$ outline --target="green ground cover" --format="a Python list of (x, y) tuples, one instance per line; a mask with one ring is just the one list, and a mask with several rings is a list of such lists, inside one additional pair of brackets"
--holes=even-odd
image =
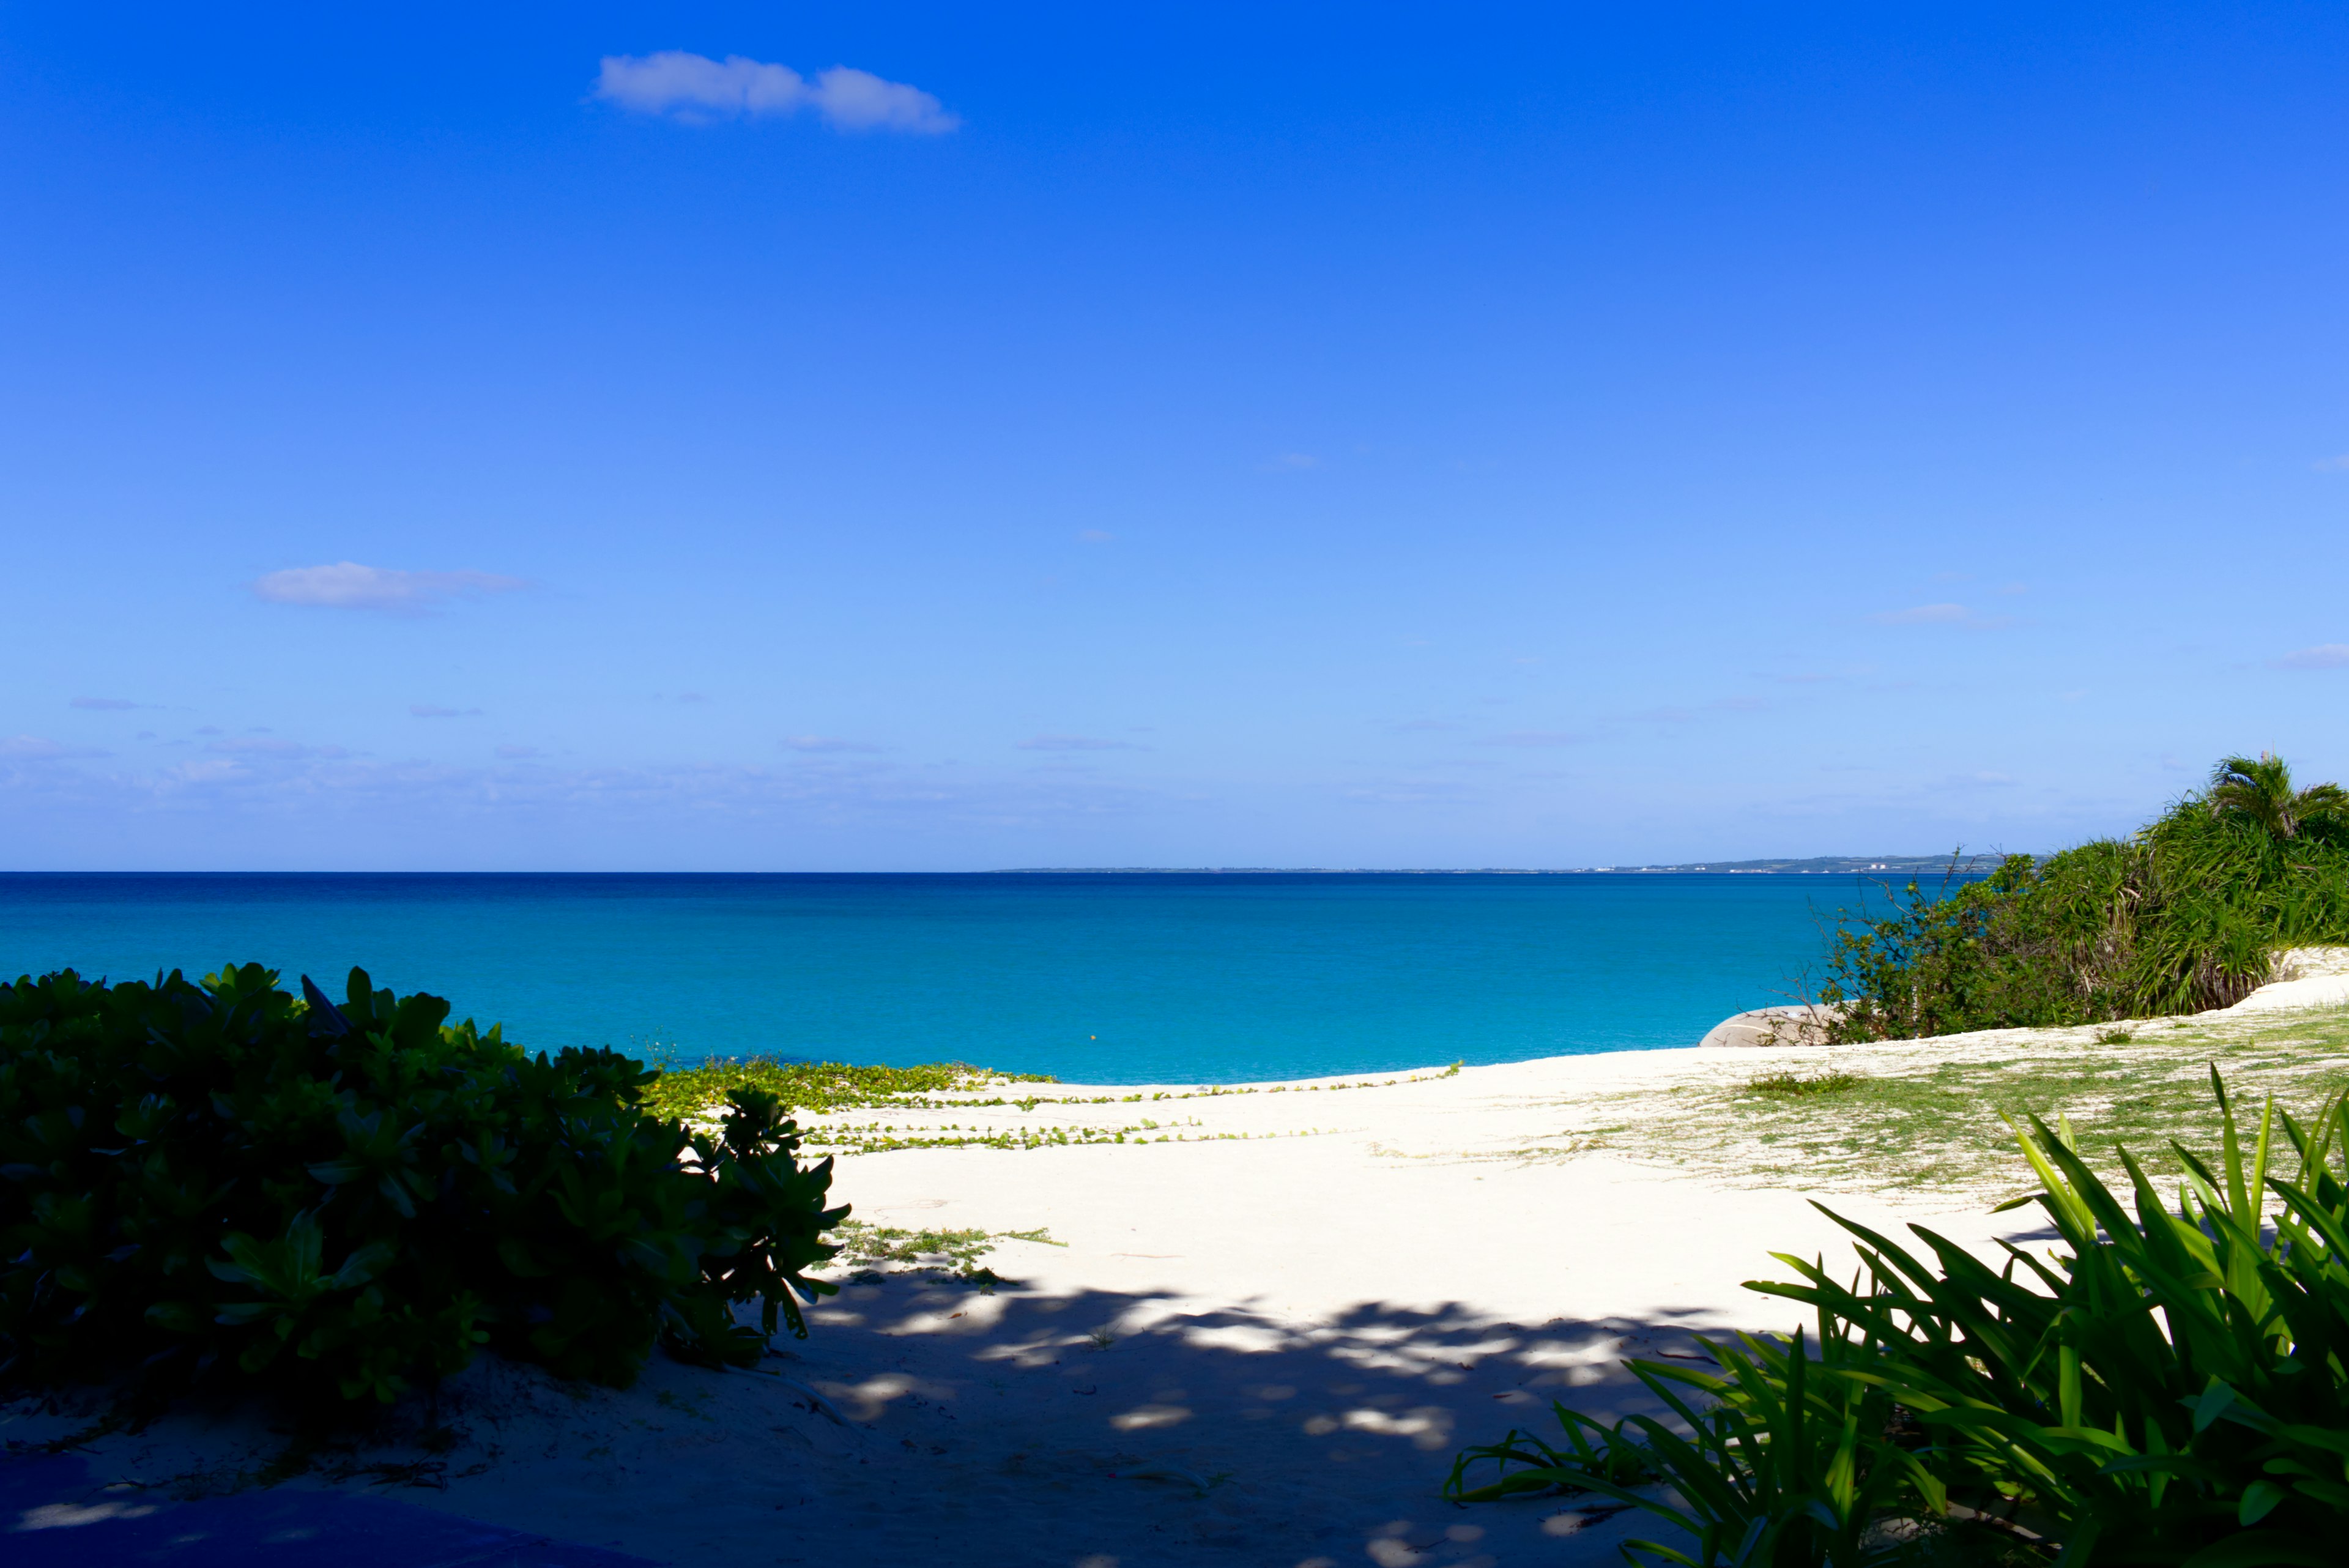
[(2141, 1024), (2122, 1043), (2087, 1028), (2005, 1031), (1969, 1037), (1806, 1052), (1797, 1066), (1778, 1065), (1776, 1054), (1732, 1052), (1671, 1083), (1572, 1104), (1582, 1124), (1525, 1151), (1550, 1158), (1602, 1149), (1743, 1185), (1802, 1185), (1827, 1189), (1994, 1191), (2012, 1182), (2014, 1144), (2006, 1119), (2038, 1115), (2070, 1126), (2091, 1163), (2108, 1169), (2114, 1145), (2133, 1148), (2151, 1172), (2167, 1177), (2179, 1170), (2170, 1141), (2203, 1146), (2218, 1134), (2219, 1114), (2208, 1092), (2208, 1070), (2216, 1064), (2240, 1099), (2257, 1106), (2272, 1094), (2279, 1106), (2302, 1117), (2349, 1081), (2349, 1008), (2198, 1025), (2190, 1018)]
[[(1114, 1126), (1080, 1123), (980, 1127), (893, 1120), (893, 1114), (1016, 1108), (1026, 1115), (1042, 1106), (1139, 1106), (1255, 1096), (1336, 1093), (1458, 1075), (1459, 1062), (1438, 1071), (1341, 1083), (1153, 1088), (1116, 1095), (1058, 1092), (1059, 1079), (1046, 1075), (1004, 1074), (956, 1062), (905, 1068), (865, 1067), (751, 1058), (668, 1069), (645, 1091), (645, 1103), (662, 1116), (697, 1124), (722, 1115), (730, 1095), (747, 1088), (774, 1095), (785, 1111), (828, 1118), (864, 1110), (881, 1113), (870, 1120), (827, 1119), (810, 1122), (802, 1131), (803, 1146), (812, 1153), (866, 1154), (914, 1148), (971, 1147), (1021, 1149), (1077, 1145), (1166, 1142), (1305, 1135), (1200, 1131), (1196, 1117), (1163, 1120), (1151, 1114)], [(1013, 1085), (1052, 1085), (1006, 1094)]]

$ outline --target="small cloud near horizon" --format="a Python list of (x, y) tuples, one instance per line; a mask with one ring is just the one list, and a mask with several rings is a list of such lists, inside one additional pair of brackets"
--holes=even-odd
[(1896, 611), (1877, 612), (1867, 618), (1875, 624), (1889, 626), (1952, 626), (1973, 629), (1993, 629), (2012, 624), (2012, 617), (1982, 617), (1961, 604), (1942, 603), (1920, 606)]
[(523, 744), (500, 744), (495, 749), (495, 754), (502, 759), (516, 760), (534, 758), (542, 754), (537, 746)]
[(928, 92), (853, 67), (835, 66), (807, 78), (791, 67), (732, 54), (721, 61), (687, 51), (668, 50), (644, 56), (603, 57), (594, 96), (634, 112), (667, 117), (688, 124), (706, 124), (717, 119), (792, 116), (808, 109), (835, 130), (940, 134), (955, 130), (962, 122)]
[(1527, 748), (1571, 745), (1587, 742), (1590, 737), (1581, 732), (1549, 731), (1513, 731), (1484, 738), (1475, 743), (1484, 745)]
[(787, 737), (781, 742), (787, 749), (802, 753), (877, 753), (884, 749), (877, 744), (829, 736), (809, 734)]
[(1429, 718), (1423, 718), (1391, 723), (1386, 726), (1390, 732), (1398, 733), (1449, 732), (1457, 731), (1465, 727), (1458, 722)]
[(350, 753), (340, 745), (312, 746), (276, 738), (257, 738), (250, 734), (213, 741), (204, 748), (208, 753), (278, 757), (316, 757), (333, 760), (347, 757)]
[(264, 575), (249, 585), (255, 596), (267, 602), (311, 607), (369, 610), (416, 616), (449, 600), (523, 589), (532, 586), (524, 580), (476, 571), (412, 571), (377, 567), (345, 560), (336, 564), (284, 569)]
[(481, 715), (484, 711), (477, 707), (461, 710), (431, 704), (411, 704), (409, 709), (410, 716), (420, 719), (440, 719)]
[(77, 710), (105, 711), (112, 711), (135, 710), (142, 705), (127, 699), (78, 696), (70, 699), (69, 706)]
[(94, 748), (67, 746), (41, 736), (19, 734), (9, 737), (0, 737), (0, 757), (44, 760), (104, 757), (111, 753)]
[(2331, 643), (2303, 649), (2283, 656), (2273, 661), (2277, 668), (2299, 670), (2330, 670), (2349, 667), (2349, 644)]
[(1047, 752), (1092, 752), (1115, 750), (1145, 750), (1150, 749), (1134, 742), (1086, 736), (1060, 734), (1042, 734), (1015, 742), (1016, 749)]

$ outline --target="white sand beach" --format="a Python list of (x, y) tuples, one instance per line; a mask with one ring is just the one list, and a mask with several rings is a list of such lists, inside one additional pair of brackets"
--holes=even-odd
[(1644, 1518), (1566, 1497), (1461, 1507), (1439, 1495), (1454, 1453), (1518, 1424), (1550, 1432), (1553, 1397), (1600, 1416), (1651, 1407), (1617, 1362), (1626, 1355), (1698, 1361), (1692, 1334), (1795, 1328), (1806, 1314), (1744, 1282), (1790, 1276), (1774, 1251), (1854, 1263), (1847, 1238), (1812, 1201), (1885, 1231), (1919, 1222), (1983, 1253), (2046, 1236), (2034, 1209), (1989, 1212), (2021, 1184), (1987, 1108), (1964, 1102), (1975, 1158), (1887, 1164), (1847, 1107), (1812, 1118), (1809, 1142), (1773, 1142), (1772, 1122), (1723, 1117), (1759, 1074), (1841, 1072), (1890, 1078), (2028, 1072), (2199, 1081), (2215, 1053), (2292, 1094), (2340, 1060), (2302, 1036), (2339, 1024), (2349, 980), (2341, 952), (2297, 955), (2285, 978), (2224, 1012), (2137, 1023), (2128, 1042), (2093, 1028), (2002, 1031), (1864, 1047), (1690, 1048), (1567, 1057), (1489, 1067), (1223, 1087), (1000, 1084), (927, 1104), (802, 1118), (834, 1145), (1007, 1136), (1013, 1147), (901, 1147), (840, 1157), (833, 1191), (870, 1227), (988, 1233), (993, 1284), (903, 1265), (834, 1271), (848, 1282), (754, 1374), (709, 1372), (657, 1357), (633, 1389), (576, 1386), (488, 1357), (441, 1391), (436, 1436), (423, 1400), (290, 1464), (291, 1428), (254, 1409), (181, 1407), (140, 1431), (90, 1432), (103, 1398), (8, 1407), (0, 1426), (14, 1452), (82, 1430), (88, 1481), (16, 1520), (58, 1530), (261, 1484), (361, 1491), (661, 1563), (929, 1563), (1112, 1568), (1211, 1562), (1308, 1566), (1608, 1563)]
[[(878, 1226), (1046, 1232), (1051, 1241), (1002, 1241), (988, 1261), (1006, 1281), (990, 1293), (952, 1278), (886, 1271), (816, 1308), (809, 1340), (783, 1343), (763, 1375), (709, 1373), (657, 1358), (635, 1389), (577, 1388), (488, 1359), (443, 1392), (441, 1452), (419, 1446), (417, 1407), (283, 1484), (354, 1488), (661, 1562), (1052, 1563), (1102, 1568), (1178, 1563), (1444, 1564), (1605, 1561), (1635, 1521), (1557, 1499), (1461, 1508), (1438, 1495), (1456, 1448), (1541, 1422), (1554, 1395), (1601, 1412), (1645, 1407), (1619, 1356), (1690, 1356), (1692, 1332), (1795, 1326), (1803, 1314), (1742, 1283), (1787, 1274), (1772, 1250), (1849, 1259), (1843, 1236), (1795, 1186), (1743, 1186), (1610, 1152), (1575, 1130), (1624, 1093), (1658, 1094), (1754, 1070), (1763, 1052), (1685, 1049), (1207, 1092), (1065, 1085), (1021, 1086), (1033, 1103), (891, 1114), (894, 1126), (1129, 1127), (1146, 1116), (1164, 1142), (905, 1149), (842, 1158), (834, 1191)], [(146, 1429), (87, 1444), (93, 1490), (65, 1506), (121, 1510), (171, 1492), (254, 1484), (289, 1440), (250, 1412), (179, 1411)], [(2033, 1210), (1992, 1217), (1974, 1192), (1896, 1199), (1846, 1190), (1836, 1207), (1879, 1228), (1921, 1220), (1977, 1248), (2036, 1230)], [(53, 1439), (93, 1412), (13, 1410), (11, 1441)]]

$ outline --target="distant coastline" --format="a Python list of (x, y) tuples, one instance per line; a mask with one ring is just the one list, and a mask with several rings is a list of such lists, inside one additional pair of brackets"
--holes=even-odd
[(988, 875), (1325, 875), (1495, 876), (1640, 875), (1687, 873), (1764, 875), (1939, 874), (1950, 867), (1951, 857), (1946, 854), (1928, 856), (1824, 857), (1660, 864), (1630, 864), (1560, 867), (1192, 867), (1102, 866), (1006, 867)]

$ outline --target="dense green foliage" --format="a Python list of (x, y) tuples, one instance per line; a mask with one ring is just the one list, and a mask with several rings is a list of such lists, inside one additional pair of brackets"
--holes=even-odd
[[(1696, 1564), (1860, 1565), (1960, 1553), (1959, 1560), (2232, 1567), (2340, 1563), (2349, 1524), (2349, 1105), (2335, 1096), (2307, 1129), (2270, 1107), (2248, 1152), (2214, 1069), (2224, 1134), (2216, 1164), (2178, 1149), (2187, 1174), (2173, 1210), (2125, 1151), (2134, 1216), (2080, 1158), (2068, 1134), (2035, 1119), (2021, 1141), (2065, 1253), (2050, 1263), (2015, 1246), (1997, 1271), (1933, 1231), (1912, 1226), (1930, 1261), (1838, 1216), (1858, 1241), (1867, 1284), (1839, 1282), (1814, 1262), (1779, 1253), (1800, 1280), (1750, 1287), (1806, 1303), (1817, 1312), (1816, 1345), (1747, 1336), (1710, 1349), (1719, 1374), (1643, 1361), (1628, 1365), (1679, 1418), (1678, 1426), (1639, 1416), (1612, 1428), (1558, 1407), (1570, 1442), (1561, 1449), (1521, 1432), (1461, 1455), (1446, 1490), (1467, 1501), (1560, 1486), (1602, 1492), (1661, 1514), (1696, 1539), (1696, 1555), (1641, 1542), (1651, 1559)], [(2295, 1180), (2270, 1175), (2279, 1124), (2299, 1162)], [(1469, 1471), (1485, 1461), (1502, 1466), (1499, 1480), (1471, 1490)]]
[(1847, 916), (1831, 946), (1820, 1000), (1844, 1005), (1833, 1035), (1846, 1041), (1919, 1037), (1993, 1027), (2067, 1024), (2195, 1012), (2236, 1002), (2271, 977), (2274, 951), (2284, 947), (2349, 942), (2349, 796), (2330, 784), (2295, 792), (2282, 763), (2268, 757), (2222, 761), (2205, 792), (2189, 794), (2129, 840), (2095, 840), (2041, 861), (2008, 856), (1986, 879), (1952, 881), (1929, 893), (1911, 881), (1886, 914)]
[[(831, 1290), (803, 1272), (834, 1251), (820, 1236), (848, 1211), (824, 1208), (832, 1165), (799, 1166), (797, 1132), (770, 1095), (738, 1090), (718, 1135), (691, 1135), (640, 1103), (653, 1073), (608, 1049), (531, 1055), (469, 1023), (449, 1027), (445, 1001), (377, 990), (355, 969), (340, 1009), (305, 981), (298, 999), (257, 964), (189, 981), (177, 971), (155, 983), (88, 984), (69, 971), (0, 987), (0, 1377), (36, 1385), (139, 1368), (169, 1383), (209, 1369), (309, 1397), (382, 1398), (463, 1367), (482, 1344), (573, 1376), (625, 1385), (657, 1343), (698, 1362), (748, 1364), (782, 1320), (804, 1334), (797, 1299)], [(737, 1323), (735, 1306), (761, 1302), (761, 1329)]]

